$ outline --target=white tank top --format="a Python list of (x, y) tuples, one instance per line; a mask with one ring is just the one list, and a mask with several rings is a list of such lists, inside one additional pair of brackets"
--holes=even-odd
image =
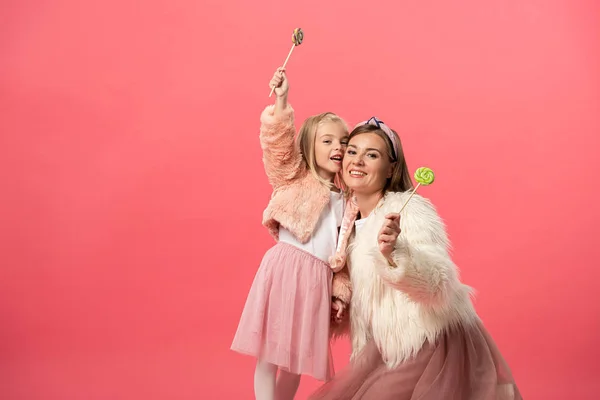
[(302, 243), (295, 238), (289, 231), (280, 226), (279, 231), (279, 241), (293, 245), (311, 254), (329, 264), (329, 258), (335, 253), (338, 236), (338, 228), (340, 227), (343, 215), (345, 203), (343, 193), (330, 192), (330, 200), (329, 204), (325, 206), (318, 220), (314, 231), (311, 237), (307, 243)]

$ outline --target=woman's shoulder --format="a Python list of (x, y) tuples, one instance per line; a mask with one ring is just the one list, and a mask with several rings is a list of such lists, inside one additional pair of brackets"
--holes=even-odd
[(433, 241), (444, 245), (444, 247), (449, 248), (450, 244), (447, 237), (445, 224), (430, 200), (416, 193), (411, 198), (412, 190), (411, 191), (400, 193), (401, 192), (389, 193), (386, 195), (382, 214), (395, 213), (399, 212), (410, 197), (410, 200), (401, 213), (401, 224), (406, 230), (406, 235), (414, 240), (422, 240)]
[(409, 207), (413, 210), (425, 211), (427, 210), (435, 212), (435, 208), (431, 201), (417, 193), (413, 193), (412, 189), (404, 192), (389, 192), (385, 195), (381, 209), (387, 212), (399, 212), (410, 197), (409, 206), (408, 204), (405, 209), (406, 211)]

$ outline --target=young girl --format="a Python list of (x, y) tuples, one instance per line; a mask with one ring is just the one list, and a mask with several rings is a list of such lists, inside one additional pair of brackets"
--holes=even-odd
[(308, 374), (319, 380), (328, 381), (332, 374), (332, 363), (329, 344), (329, 331), (332, 284), (332, 273), (327, 261), (335, 253), (338, 231), (343, 214), (344, 202), (343, 195), (333, 182), (340, 172), (349, 130), (344, 121), (333, 113), (325, 113), (310, 117), (302, 125), (295, 144), (294, 111), (287, 102), (289, 85), (284, 68), (279, 68), (270, 82), (270, 87), (275, 86), (276, 102), (264, 110), (261, 116), (260, 140), (266, 174), (273, 188), (273, 194), (263, 216), (263, 223), (278, 243), (267, 251), (258, 270), (248, 296), (231, 349), (258, 358), (254, 378), (255, 395), (258, 400), (278, 400), (293, 399), (298, 387), (301, 374)]

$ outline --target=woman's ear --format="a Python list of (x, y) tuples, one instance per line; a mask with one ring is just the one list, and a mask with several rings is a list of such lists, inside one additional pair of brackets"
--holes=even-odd
[(397, 162), (392, 162), (394, 163), (391, 163), (388, 169), (387, 178), (388, 179), (390, 179), (392, 177), (394, 169), (395, 169)]

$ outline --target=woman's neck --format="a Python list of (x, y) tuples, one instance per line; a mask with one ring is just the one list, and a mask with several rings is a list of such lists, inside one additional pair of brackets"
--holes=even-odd
[(384, 194), (380, 192), (369, 194), (361, 194), (355, 193), (355, 195), (361, 218), (367, 218), (375, 208)]

